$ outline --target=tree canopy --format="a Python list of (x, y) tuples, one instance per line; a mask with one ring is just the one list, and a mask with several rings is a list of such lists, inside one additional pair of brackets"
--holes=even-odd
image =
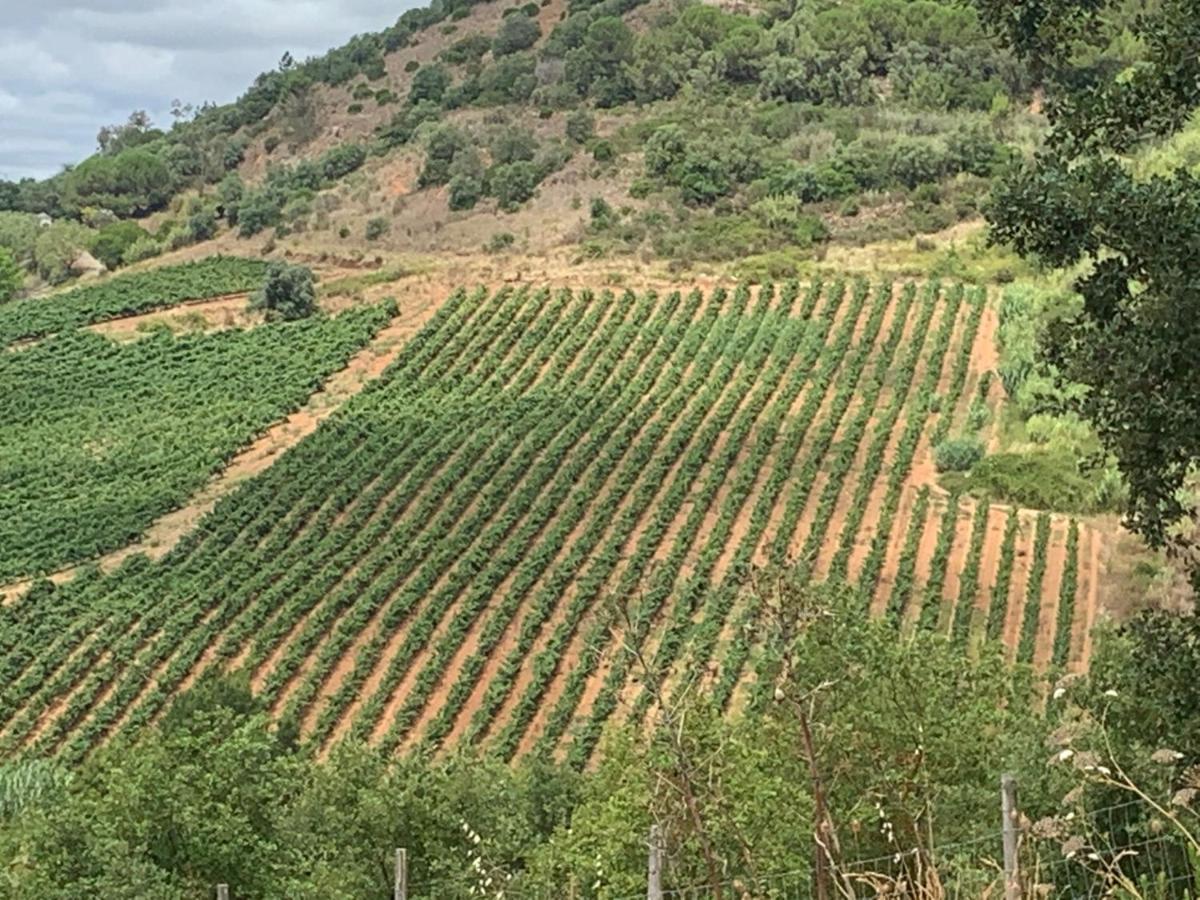
[(1123, 21), (1141, 49), (1140, 59), (1120, 70), (1080, 62), (1088, 46), (1101, 44), (1124, 5), (1107, 0), (975, 0), (983, 18), (1029, 60), (1045, 82), (1052, 129), (1043, 150), (996, 185), (989, 213), (993, 237), (1048, 265), (1079, 270), (1075, 286), (1082, 299), (1081, 309), (1052, 328), (1045, 345), (1046, 356), (1070, 379), (1088, 386), (1081, 408), (1117, 459), (1130, 487), (1128, 519), (1133, 528), (1158, 547), (1171, 542), (1171, 527), (1189, 508), (1180, 491), (1200, 457), (1200, 369), (1194, 364), (1200, 353), (1200, 180), (1182, 168), (1148, 177), (1140, 175), (1133, 161), (1148, 143), (1180, 131), (1200, 104), (1200, 9), (1185, 0), (1167, 0)]

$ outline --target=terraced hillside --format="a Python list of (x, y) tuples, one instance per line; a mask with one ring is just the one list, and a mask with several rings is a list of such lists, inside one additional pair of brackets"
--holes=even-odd
[(965, 645), (986, 635), (1007, 641), (1013, 655), (1043, 665), (1083, 663), (1098, 565), (1099, 535), (1068, 519), (949, 497), (934, 483), (931, 446), (961, 426), (990, 361), (993, 312), (983, 291), (929, 285), (841, 281), (807, 286), (638, 295), (507, 288), (454, 294), (381, 377), (265, 471), (221, 502), (203, 524), (157, 563), (134, 557), (113, 574), (88, 573), (57, 588), (43, 583), (0, 615), (0, 750), (84, 755), (112, 733), (154, 720), (177, 692), (216, 669), (246, 673), (255, 691), (319, 753), (343, 738), (363, 739), (395, 752), (481, 744), (506, 755), (556, 753), (586, 764), (608, 722), (643, 722), (654, 709), (629, 647), (665, 675), (668, 693), (697, 684), (734, 709), (753, 695), (760, 658), (749, 635), (758, 613), (740, 588), (754, 567), (793, 565), (804, 579), (842, 579), (860, 592), (863, 614), (887, 615), (900, 628), (941, 629)]

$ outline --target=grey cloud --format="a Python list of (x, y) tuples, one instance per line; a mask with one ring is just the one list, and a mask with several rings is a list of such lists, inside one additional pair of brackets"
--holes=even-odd
[(45, 177), (95, 151), (95, 135), (102, 125), (123, 120), (132, 109), (147, 109), (161, 126), (169, 123), (168, 111), (171, 100), (229, 102), (242, 92), (261, 71), (271, 68), (286, 50), (299, 60), (342, 44), (355, 33), (383, 29), (419, 0), (213, 0), (203, 3), (174, 0), (46, 0), (7, 10), (0, 26), (0, 177)]

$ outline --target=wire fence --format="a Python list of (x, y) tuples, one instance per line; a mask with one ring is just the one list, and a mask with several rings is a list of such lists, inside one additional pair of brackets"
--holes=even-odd
[[(596, 878), (589, 883), (532, 888), (522, 874), (466, 865), (461, 876), (410, 882), (406, 856), (397, 850), (395, 900), (453, 900), (471, 898), (494, 900), (813, 900), (978, 900), (984, 898), (1011, 900), (1200, 900), (1200, 848), (1192, 828), (1167, 808), (1138, 799), (1031, 821), (1014, 810), (1015, 852), (1006, 856), (1003, 826), (984, 830), (972, 837), (916, 849), (898, 847), (889, 854), (856, 855), (853, 850), (835, 861), (827, 856), (829, 873), (822, 887), (817, 884), (813, 867), (780, 873), (728, 875), (700, 882), (678, 873), (697, 872), (696, 860), (672, 856), (652, 832), (647, 842), (647, 885), (634, 893)], [(797, 858), (815, 858), (816, 849), (810, 835), (800, 834)]]

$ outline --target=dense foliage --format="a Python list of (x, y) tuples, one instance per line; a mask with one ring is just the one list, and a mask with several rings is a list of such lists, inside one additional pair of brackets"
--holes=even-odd
[(279, 262), (274, 262), (268, 265), (263, 286), (253, 295), (251, 307), (264, 310), (268, 319), (296, 320), (310, 315), (316, 310), (316, 288), (312, 271), (305, 267)]
[(83, 331), (65, 333), (18, 353), (0, 354), (0, 381), (7, 386), (0, 400), (0, 417), (6, 424), (0, 439), (0, 479), (6, 484), (0, 506), (0, 578), (9, 579), (85, 560), (134, 540), (156, 517), (178, 506), (235, 452), (268, 425), (296, 407), (387, 320), (387, 310), (371, 308), (330, 319), (182, 337), (161, 332), (126, 345)]
[[(644, 741), (625, 728), (609, 735), (600, 761), (584, 777), (562, 764), (527, 759), (513, 766), (469, 757), (390, 759), (362, 746), (343, 746), (322, 762), (295, 751), (292, 732), (271, 729), (265, 706), (236, 681), (203, 679), (135, 743), (120, 740), (98, 751), (74, 773), (44, 762), (0, 765), (0, 886), (15, 900), (101, 894), (164, 898), (205, 896), (216, 882), (229, 883), (236, 898), (360, 898), (388, 894), (394, 846), (409, 851), (409, 897), (430, 898), (488, 896), (622, 898), (644, 895), (647, 826), (658, 823), (665, 845), (664, 885), (714, 897), (713, 882), (804, 892), (813, 884), (813, 836), (824, 808), (836, 839), (831, 858), (847, 872), (876, 880), (858, 885), (858, 896), (882, 896), (890, 878), (951, 885), (963, 896), (988, 896), (999, 890), (998, 772), (1016, 776), (1022, 813), (1040, 825), (1020, 845), (1027, 882), (1041, 897), (1064, 898), (1103, 892), (1114, 878), (1077, 851), (1063, 859), (1070, 829), (1087, 836), (1106, 859), (1130, 845), (1144, 852), (1124, 858), (1119, 875), (1144, 886), (1187, 867), (1183, 835), (1099, 770), (1130, 772), (1155, 799), (1195, 761), (1189, 740), (1196, 730), (1194, 623), (1152, 616), (1105, 640), (1095, 678), (1056, 690), (1044, 714), (1030, 713), (1040, 689), (1027, 670), (987, 651), (973, 661), (942, 637), (922, 633), (898, 642), (891, 627), (855, 614), (853, 599), (782, 583), (763, 588), (764, 623), (774, 654), (767, 702), (732, 723), (722, 719), (702, 696), (657, 714), (665, 727)], [(1187, 879), (1166, 890), (1132, 896), (1187, 896)], [(1171, 814), (1194, 826), (1195, 815), (1179, 803)]]
[(1128, 158), (1143, 146), (1180, 130), (1200, 104), (1200, 61), (1193, 50), (1200, 39), (1200, 10), (1185, 0), (1163, 0), (1130, 21), (1127, 28), (1143, 50), (1137, 64), (1117, 71), (1103, 65), (1083, 65), (1080, 56), (1107, 36), (1114, 13), (1129, 5), (1100, 0), (1085, 5), (1057, 0), (1016, 3), (976, 0), (984, 16), (1035, 65), (1048, 84), (1052, 133), (1043, 153), (999, 184), (990, 212), (995, 237), (1052, 266), (1083, 267), (1075, 286), (1082, 297), (1082, 310), (1062, 320), (1047, 342), (1047, 354), (1071, 379), (1088, 387), (1079, 405), (1119, 463), (1129, 487), (1128, 521), (1155, 546), (1167, 543), (1174, 523), (1190, 508), (1179, 491), (1200, 458), (1200, 421), (1197, 417), (1197, 297), (1200, 285), (1190, 263), (1200, 236), (1200, 182), (1184, 167), (1142, 178)]
[(111, 319), (176, 305), (185, 301), (248, 291), (261, 285), (267, 265), (259, 260), (219, 256), (192, 263), (117, 276), (50, 296), (21, 300), (0, 307), (0, 346)]

